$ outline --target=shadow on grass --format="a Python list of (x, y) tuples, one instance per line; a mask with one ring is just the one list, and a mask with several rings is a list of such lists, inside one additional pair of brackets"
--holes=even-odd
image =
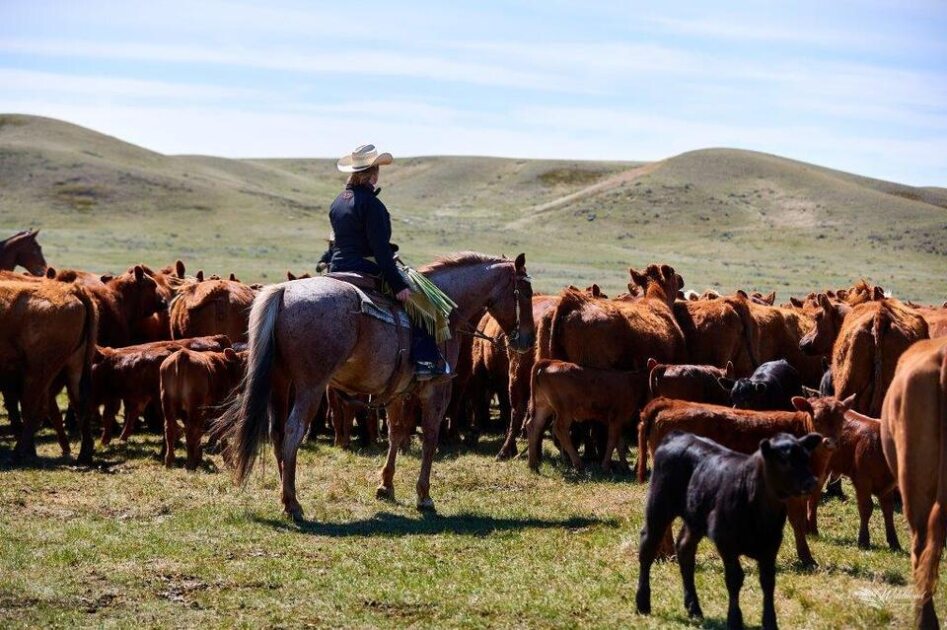
[(306, 521), (296, 523), (282, 519), (252, 517), (254, 521), (278, 530), (330, 537), (432, 535), (448, 533), (471, 536), (485, 536), (496, 533), (529, 529), (548, 529), (552, 528), (577, 529), (598, 525), (618, 528), (619, 522), (613, 519), (604, 520), (595, 518), (575, 517), (563, 519), (521, 518), (496, 518), (488, 515), (464, 513), (450, 516), (442, 516), (435, 514), (423, 514), (418, 519), (388, 512), (379, 512), (373, 518), (341, 523)]

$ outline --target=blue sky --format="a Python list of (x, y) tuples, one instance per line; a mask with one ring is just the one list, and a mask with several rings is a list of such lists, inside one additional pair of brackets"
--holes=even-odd
[(597, 159), (658, 159), (696, 148), (723, 146), (760, 150), (872, 176), (915, 184), (947, 186), (947, 2), (896, 0), (761, 2), (564, 2), (555, 0), (496, 2), (224, 2), (198, 0), (161, 2), (0, 0), (0, 111), (39, 114), (70, 120), (165, 153), (204, 153), (235, 157), (336, 156), (368, 140), (397, 155), (458, 154)]

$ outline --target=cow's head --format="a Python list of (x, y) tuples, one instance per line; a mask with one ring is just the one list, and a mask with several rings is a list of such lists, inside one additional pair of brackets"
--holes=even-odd
[(734, 407), (742, 409), (763, 409), (766, 405), (766, 393), (767, 389), (765, 384), (747, 377), (734, 380), (732, 377), (722, 377), (718, 379), (719, 386), (729, 393)]
[(764, 463), (763, 469), (767, 487), (781, 500), (807, 495), (814, 491), (819, 481), (812, 468), (812, 455), (819, 448), (825, 444), (823, 436), (817, 433), (810, 433), (801, 438), (785, 433), (780, 433), (773, 437), (760, 442), (760, 454)]
[(136, 265), (117, 277), (109, 279), (106, 284), (121, 296), (122, 303), (128, 315), (133, 319), (140, 319), (145, 318), (167, 307), (167, 301), (162, 295), (157, 280), (147, 273), (143, 265)]
[(672, 309), (679, 292), (684, 286), (683, 278), (670, 266), (665, 264), (661, 265), (652, 264), (647, 267), (643, 273), (629, 267), (630, 280), (628, 284), (629, 292), (634, 293), (633, 287), (638, 287), (646, 298), (659, 299), (668, 305)]
[(792, 397), (793, 407), (797, 410), (808, 414), (812, 419), (812, 427), (830, 441), (829, 445), (834, 448), (841, 434), (845, 419), (845, 412), (850, 410), (855, 400), (854, 394), (841, 401), (833, 396), (809, 399), (800, 396)]
[(840, 332), (843, 320), (850, 310), (848, 306), (842, 303), (834, 303), (823, 293), (816, 296), (815, 301), (817, 306), (809, 312), (814, 324), (812, 328), (800, 341), (799, 347), (806, 354), (814, 356), (827, 354), (831, 352), (833, 346)]

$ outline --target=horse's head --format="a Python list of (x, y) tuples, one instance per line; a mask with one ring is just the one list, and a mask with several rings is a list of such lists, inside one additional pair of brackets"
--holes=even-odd
[(41, 246), (36, 239), (39, 230), (23, 232), (10, 239), (9, 245), (15, 246), (15, 253), (14, 266), (20, 266), (26, 269), (32, 274), (38, 276), (44, 275), (47, 265), (42, 250)]
[(508, 268), (507, 282), (499, 282), (495, 285), (487, 309), (497, 321), (507, 336), (509, 346), (518, 352), (524, 353), (532, 349), (535, 339), (535, 327), (532, 310), (532, 292), (531, 279), (527, 273), (525, 263), (525, 254), (521, 253), (511, 262), (503, 267)]

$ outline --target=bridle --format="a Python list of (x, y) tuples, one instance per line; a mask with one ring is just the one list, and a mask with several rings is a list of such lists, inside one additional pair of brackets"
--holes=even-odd
[(515, 311), (515, 321), (514, 328), (510, 333), (492, 337), (466, 322), (456, 329), (458, 333), (484, 340), (505, 351), (512, 350), (521, 354), (528, 352), (532, 347), (521, 349), (517, 347), (517, 343), (520, 338), (520, 332), (522, 320), (522, 310), (520, 306), (520, 298), (521, 294), (520, 283), (524, 282), (530, 285), (532, 278), (527, 274), (520, 275), (514, 271), (513, 292)]

